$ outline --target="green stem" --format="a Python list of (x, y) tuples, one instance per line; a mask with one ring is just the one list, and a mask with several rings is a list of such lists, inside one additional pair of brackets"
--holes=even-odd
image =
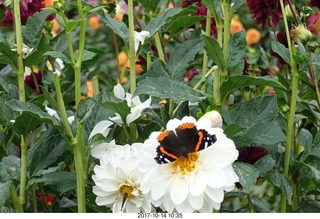
[(21, 157), (20, 182), (20, 189), (19, 196), (20, 202), (22, 205), (26, 203), (26, 194), (25, 189), (26, 191), (27, 173), (27, 153), (28, 147), (27, 138), (25, 135), (21, 135)]
[(86, 19), (83, 12), (82, 1), (83, 0), (77, 0), (77, 3), (80, 20), (80, 35), (79, 44), (78, 55), (76, 63), (74, 67), (75, 79), (75, 99), (76, 105), (77, 107), (81, 99), (81, 67), (84, 51), (85, 44), (86, 24)]
[[(223, 4), (222, 2), (224, 16), (224, 20), (223, 37), (223, 50), (224, 58), (225, 62), (227, 62), (228, 54), (228, 44), (230, 37), (230, 32), (231, 18), (233, 10), (233, 5), (231, 5), (230, 10), (229, 12), (229, 6), (228, 2), (224, 2)], [(223, 71), (225, 72), (221, 72), (221, 79), (220, 83), (222, 83), (224, 82), (227, 75), (227, 70)]]
[(174, 100), (170, 99), (169, 102), (170, 100), (169, 105), (169, 110), (168, 115), (169, 113), (170, 118), (173, 118), (174, 112)]
[[(285, 148), (284, 167), (284, 174), (287, 178), (289, 173), (290, 158), (290, 154), (295, 137), (294, 128), (294, 120), (296, 109), (296, 105), (298, 89), (298, 73), (297, 66), (294, 59), (293, 58), (293, 54), (294, 52), (292, 48), (289, 29), (287, 20), (285, 14), (285, 10), (283, 0), (280, 0), (280, 3), (282, 11), (287, 39), (290, 58), (291, 74), (291, 89), (290, 108), (288, 120), (287, 125), (287, 139)], [(282, 212), (286, 212), (286, 208), (287, 202), (284, 192), (282, 192), (281, 197), (281, 204), (280, 211)]]
[(155, 39), (156, 46), (160, 60), (164, 61), (162, 62), (165, 63), (166, 63), (166, 59), (164, 53), (161, 41), (159, 32), (158, 32), (154, 35)]
[(197, 90), (201, 85), (205, 80), (206, 82), (206, 80), (212, 73), (213, 72), (217, 70), (218, 69), (217, 66), (213, 66), (206, 74), (204, 74), (197, 84), (192, 88), (195, 90)]
[(14, 185), (12, 181), (10, 184), (10, 193), (11, 199), (13, 203), (13, 205), (16, 211), (20, 212), (20, 213), (24, 212), (23, 205), (21, 204), (18, 196)]
[(74, 137), (71, 128), (70, 123), (69, 125), (67, 114), (65, 109), (65, 105), (63, 100), (63, 96), (61, 90), (60, 84), (59, 81), (59, 77), (57, 73), (53, 73), (54, 78), (54, 82), (56, 90), (57, 105), (58, 107), (59, 112), (61, 113), (62, 121), (64, 125), (66, 133), (69, 139), (73, 139)]
[(151, 66), (151, 62), (152, 56), (151, 58), (151, 53), (150, 50), (147, 54), (147, 70), (149, 70)]
[[(211, 30), (211, 13), (208, 9), (207, 11), (206, 20), (206, 31), (205, 35), (207, 36), (210, 36)], [(203, 75), (205, 75), (207, 71), (208, 63), (208, 57), (206, 51), (204, 51), (203, 57), (202, 74)], [(206, 90), (206, 84), (204, 84), (201, 89), (201, 90), (205, 92)]]
[(134, 45), (134, 19), (133, 4), (133, 0), (128, 0), (128, 11), (129, 29), (129, 50), (130, 68), (130, 93), (133, 94), (136, 88), (136, 73), (135, 69), (136, 57)]
[(33, 212), (36, 213), (37, 211), (37, 205), (36, 192), (36, 188), (37, 184), (36, 183), (32, 185), (32, 200)]
[(247, 194), (248, 205), (249, 205), (251, 209), (251, 213), (256, 213), (256, 211), (252, 202), (251, 198), (249, 194)]
[(83, 155), (83, 142), (84, 144), (83, 137), (83, 129), (84, 127), (82, 123), (78, 123), (77, 130), (77, 134), (76, 138), (72, 143), (73, 148), (75, 165), (77, 182), (77, 192), (78, 208), (78, 212), (81, 213), (85, 213), (86, 211), (86, 203), (85, 192), (86, 174), (85, 167), (88, 166), (84, 164)]

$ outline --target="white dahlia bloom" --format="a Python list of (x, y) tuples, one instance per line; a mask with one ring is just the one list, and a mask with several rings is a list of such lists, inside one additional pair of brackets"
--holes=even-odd
[(213, 128), (210, 123), (206, 122), (202, 123), (197, 121), (192, 117), (185, 117), (181, 120), (175, 119), (169, 121), (167, 125), (167, 130), (163, 132), (153, 132), (149, 138), (144, 143), (139, 161), (139, 169), (142, 173), (141, 186), (143, 193), (147, 194), (154, 205), (170, 212), (176, 211), (185, 213), (198, 211), (210, 213), (215, 209), (219, 209), (224, 197), (224, 191), (231, 191), (239, 179), (232, 167), (232, 163), (238, 158), (238, 152), (232, 140), (226, 137), (221, 128)]
[(94, 168), (95, 175), (92, 176), (93, 181), (95, 182), (95, 186), (93, 186), (93, 193), (97, 196), (96, 201), (97, 205), (110, 207), (112, 212), (117, 213), (123, 212), (124, 213), (147, 212), (151, 212), (151, 205), (148, 199), (142, 192), (140, 186), (140, 179), (141, 175), (137, 168), (138, 160), (136, 155), (135, 148), (141, 146), (137, 144), (132, 145), (118, 146), (113, 143), (108, 144), (99, 157), (100, 165), (96, 165)]

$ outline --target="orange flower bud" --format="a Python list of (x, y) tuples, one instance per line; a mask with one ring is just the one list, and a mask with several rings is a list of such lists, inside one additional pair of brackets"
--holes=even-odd
[(261, 38), (260, 33), (257, 29), (253, 28), (252, 28), (248, 30), (246, 34), (247, 45), (250, 46), (259, 42)]
[(231, 24), (230, 30), (230, 34), (233, 35), (238, 32), (244, 29), (244, 28), (241, 22), (237, 19), (232, 19)]
[(90, 26), (92, 30), (98, 30), (100, 27), (100, 20), (98, 16), (99, 15), (94, 15), (90, 17), (89, 17), (88, 21), (89, 25)]

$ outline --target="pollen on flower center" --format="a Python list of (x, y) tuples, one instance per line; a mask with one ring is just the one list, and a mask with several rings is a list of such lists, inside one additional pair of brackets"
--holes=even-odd
[(126, 195), (129, 199), (130, 198), (132, 197), (132, 193), (134, 189), (135, 188), (129, 185), (122, 185), (119, 190), (119, 191), (122, 196)]
[(199, 164), (198, 157), (199, 159), (199, 153), (195, 152), (193, 152), (188, 154), (188, 158), (183, 157), (183, 156), (178, 159), (174, 162), (173, 162), (176, 167), (176, 169), (178, 173), (182, 173), (183, 175), (194, 171), (198, 166)]

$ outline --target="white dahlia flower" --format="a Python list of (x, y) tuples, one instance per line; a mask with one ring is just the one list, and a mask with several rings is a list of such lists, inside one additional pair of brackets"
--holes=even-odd
[(238, 177), (232, 167), (232, 163), (238, 158), (238, 152), (232, 140), (226, 137), (221, 128), (213, 128), (209, 122), (198, 122), (192, 117), (185, 117), (181, 120), (175, 119), (169, 121), (165, 131), (161, 132), (153, 132), (149, 138), (144, 143), (139, 161), (139, 169), (142, 173), (141, 186), (143, 193), (147, 194), (154, 205), (163, 209), (169, 212), (181, 212), (185, 213), (198, 211), (210, 213), (215, 209), (219, 209), (224, 197), (224, 191), (231, 191), (238, 181)]
[(94, 168), (95, 175), (92, 176), (93, 181), (95, 182), (95, 186), (93, 186), (93, 193), (97, 196), (96, 201), (96, 205), (110, 207), (113, 213), (118, 213), (122, 212), (124, 213), (147, 212), (151, 212), (151, 205), (148, 199), (142, 192), (140, 186), (140, 173), (137, 167), (138, 161), (134, 147), (142, 146), (137, 144), (134, 145), (116, 146), (112, 140), (112, 143), (107, 144), (105, 150), (104, 149), (99, 157), (100, 165), (96, 165)]

